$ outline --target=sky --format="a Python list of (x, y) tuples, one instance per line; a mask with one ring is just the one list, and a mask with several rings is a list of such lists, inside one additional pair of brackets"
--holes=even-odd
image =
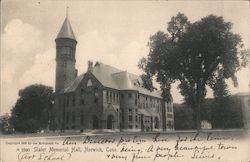
[[(33, 0), (29, 1), (25, 0), (3, 0), (1, 4), (1, 105), (0, 114), (9, 113), (18, 98), (18, 91), (29, 85), (37, 83), (48, 85), (54, 87), (55, 81), (55, 39), (66, 16), (66, 7), (69, 6), (69, 19), (78, 42), (76, 52), (76, 66), (79, 75), (87, 70), (87, 60), (98, 61), (138, 75), (142, 73), (137, 66), (139, 59), (148, 55), (148, 48), (147, 44), (150, 36), (159, 30), (166, 31), (167, 25), (171, 18), (179, 12), (184, 13), (192, 23), (204, 17), (213, 14), (219, 16), (223, 16), (225, 21), (229, 21), (233, 23), (232, 31), (241, 35), (245, 48), (249, 49), (249, 1), (140, 1), (82, 1), (78, 0), (72, 1), (59, 1), (45, 0), (41, 1)], [(240, 92), (249, 92), (249, 68), (245, 68), (237, 73), (239, 84), (237, 88), (233, 87), (232, 82), (228, 81), (229, 88), (232, 94)], [(172, 86), (172, 91), (174, 102), (179, 103), (184, 101), (177, 88), (178, 82)], [(207, 97), (212, 97), (212, 91), (208, 90)]]

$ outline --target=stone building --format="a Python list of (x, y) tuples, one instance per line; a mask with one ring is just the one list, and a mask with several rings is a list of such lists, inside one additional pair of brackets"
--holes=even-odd
[(78, 76), (75, 66), (75, 54), (77, 41), (67, 16), (56, 39), (56, 70), (55, 93), (55, 122), (58, 130), (73, 130), (82, 131), (96, 129), (107, 129), (124, 131), (123, 130), (143, 131), (164, 130), (173, 129), (174, 122), (172, 101), (168, 102), (163, 101), (160, 92), (152, 92), (142, 87), (142, 80), (137, 76), (133, 74), (99, 62), (94, 63), (90, 61), (88, 63), (88, 68), (87, 72)]

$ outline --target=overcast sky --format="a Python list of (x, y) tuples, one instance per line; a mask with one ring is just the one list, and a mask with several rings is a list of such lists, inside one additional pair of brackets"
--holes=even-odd
[[(1, 114), (8, 112), (15, 103), (18, 96), (18, 90), (23, 88), (28, 85), (38, 83), (49, 85), (54, 87), (55, 75), (55, 39), (65, 18), (66, 6), (69, 6), (69, 18), (73, 29), (78, 41), (76, 53), (76, 66), (79, 70), (79, 74), (87, 70), (87, 60), (99, 61), (136, 74), (141, 74), (137, 66), (139, 59), (148, 54), (148, 50), (147, 43), (150, 36), (160, 30), (166, 31), (167, 24), (172, 16), (175, 16), (178, 12), (182, 12), (188, 17), (191, 22), (197, 21), (201, 18), (210, 14), (214, 14), (218, 16), (223, 16), (225, 20), (233, 23), (233, 32), (240, 34), (247, 49), (249, 48), (249, 2), (213, 1), (215, 2), (183, 1), (121, 1), (72, 1), (74, 2), (63, 1), (17, 1), (6, 0), (2, 2), (1, 15)], [(245, 92), (249, 91), (249, 70), (246, 68), (237, 73), (239, 84), (239, 88), (233, 88), (231, 81), (228, 81), (231, 93)], [(182, 98), (177, 89), (175, 84), (172, 89), (172, 94), (175, 102), (181, 102)], [(212, 97), (212, 92), (209, 90), (207, 97)]]

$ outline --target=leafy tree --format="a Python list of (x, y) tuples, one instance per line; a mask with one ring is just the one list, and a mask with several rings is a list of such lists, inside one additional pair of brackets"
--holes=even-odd
[(0, 117), (0, 128), (2, 133), (9, 133), (11, 131), (11, 127), (9, 122), (10, 118), (10, 115), (9, 114), (5, 114), (1, 116)]
[(201, 105), (206, 95), (206, 86), (210, 86), (215, 91), (218, 82), (223, 82), (225, 86), (220, 88), (226, 89), (225, 79), (231, 78), (235, 86), (237, 86), (237, 79), (235, 74), (241, 67), (246, 65), (246, 53), (241, 50), (243, 47), (240, 36), (231, 32), (232, 23), (224, 21), (223, 17), (219, 17), (212, 15), (203, 18), (193, 23), (189, 22), (187, 17), (183, 13), (178, 13), (177, 16), (171, 18), (167, 28), (168, 33), (164, 33), (162, 30), (151, 36), (148, 44), (150, 49), (147, 58), (142, 58), (139, 64), (139, 68), (141, 68), (149, 78), (156, 77), (156, 81), (160, 83), (161, 89), (170, 92), (171, 84), (177, 81), (180, 82), (179, 87), (181, 94), (184, 96), (185, 102), (193, 108), (195, 112), (196, 126), (197, 130), (201, 128), (200, 121), (200, 113)]
[[(223, 98), (217, 99), (204, 99), (204, 102), (202, 103), (201, 116), (201, 120), (204, 120), (209, 121), (214, 129), (219, 129), (238, 128), (242, 128), (243, 126), (243, 119), (242, 110), (243, 106), (241, 100), (238, 96), (228, 96)], [(174, 104), (175, 129), (177, 130), (194, 129), (195, 127), (194, 121), (192, 117), (193, 115), (193, 109), (192, 109), (186, 104)]]
[(27, 87), (22, 90), (19, 91), (19, 97), (15, 105), (12, 110), (11, 114), (11, 118), (10, 120), (16, 131), (25, 132), (35, 132), (41, 129), (45, 129), (48, 125), (48, 123), (50, 119), (50, 112), (51, 114), (53, 103), (52, 105), (53, 99), (53, 91), (52, 87), (50, 87), (43, 85), (38, 84), (34, 84)]
[(212, 118), (211, 122), (212, 121), (213, 128), (224, 128), (222, 129), (229, 128), (242, 128), (243, 126), (242, 106), (242, 104), (241, 99), (235, 96), (229, 96), (222, 98), (213, 100), (213, 108), (211, 114)]
[(193, 114), (193, 110), (191, 108), (184, 104), (175, 104), (173, 105), (174, 109), (174, 127), (176, 130), (180, 130), (193, 129), (195, 128), (195, 124), (193, 118), (192, 119)]
[(143, 87), (151, 91), (151, 92), (157, 89), (153, 86), (153, 83), (149, 76), (145, 74), (143, 74), (139, 77), (141, 78), (143, 83)]

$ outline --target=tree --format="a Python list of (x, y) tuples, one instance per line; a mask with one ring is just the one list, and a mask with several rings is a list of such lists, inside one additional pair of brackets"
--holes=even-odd
[(184, 104), (175, 104), (173, 105), (174, 109), (174, 128), (177, 130), (183, 130), (190, 129), (194, 129), (195, 127), (194, 121), (192, 117), (193, 115), (193, 110), (191, 108)]
[(19, 97), (15, 105), (12, 110), (11, 114), (11, 118), (10, 120), (16, 131), (25, 132), (35, 132), (39, 130), (47, 128), (50, 118), (50, 114), (52, 110), (53, 102), (53, 91), (52, 87), (50, 87), (43, 85), (38, 84), (34, 84), (27, 87), (22, 90), (19, 91)]
[(2, 133), (10, 133), (11, 131), (11, 127), (9, 122), (10, 118), (10, 115), (9, 114), (5, 114), (1, 116), (0, 117), (0, 128)]
[(242, 128), (243, 126), (243, 116), (242, 111), (243, 107), (242, 102), (237, 96), (228, 96), (226, 97), (218, 99), (216, 97), (213, 101), (213, 108), (211, 113), (212, 117), (212, 124), (214, 128), (224, 128), (222, 129), (229, 128)]
[(203, 18), (193, 23), (189, 22), (187, 17), (183, 13), (178, 13), (177, 16), (171, 18), (167, 28), (168, 33), (164, 33), (162, 30), (151, 36), (148, 44), (150, 49), (147, 58), (142, 58), (139, 64), (139, 68), (141, 68), (149, 78), (156, 77), (156, 81), (160, 84), (161, 88), (166, 91), (170, 91), (171, 84), (179, 81), (180, 83), (178, 87), (185, 100), (185, 102), (193, 108), (195, 112), (196, 126), (198, 130), (201, 128), (200, 121), (200, 113), (201, 105), (206, 95), (206, 86), (210, 86), (214, 90), (218, 81), (224, 82), (226, 87), (225, 79), (231, 78), (235, 86), (237, 86), (237, 79), (235, 74), (241, 67), (246, 65), (246, 59), (245, 52), (242, 52), (243, 45), (239, 35), (232, 33), (232, 23), (224, 21), (223, 17), (219, 17), (212, 15)]

